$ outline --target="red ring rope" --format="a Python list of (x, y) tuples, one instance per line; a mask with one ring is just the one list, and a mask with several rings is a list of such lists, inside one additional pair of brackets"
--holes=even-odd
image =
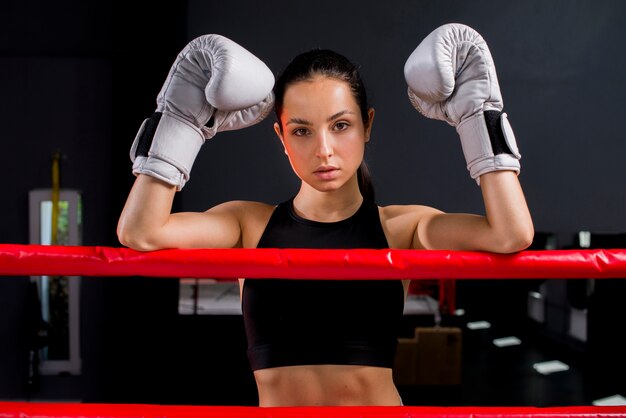
[(39, 418), (58, 417), (125, 417), (165, 418), (169, 417), (190, 418), (249, 418), (319, 418), (328, 417), (351, 418), (501, 418), (610, 418), (626, 417), (626, 406), (610, 407), (552, 407), (546, 408), (524, 407), (293, 407), (271, 408), (239, 407), (178, 406), (138, 405), (84, 404), (40, 403), (0, 403), (0, 418), (22, 418), (35, 417)]
[(626, 278), (626, 249), (527, 251), (509, 255), (475, 252), (399, 250), (321, 250), (299, 249), (180, 249), (140, 252), (126, 248), (0, 244), (0, 276), (19, 276), (59, 275), (64, 276), (131, 276), (209, 278), (265, 278), (338, 279), (419, 279), (526, 278)]

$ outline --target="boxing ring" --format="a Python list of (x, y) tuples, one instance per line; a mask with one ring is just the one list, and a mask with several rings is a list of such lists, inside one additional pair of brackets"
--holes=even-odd
[(184, 406), (88, 404), (76, 404), (0, 403), (0, 418), (27, 418), (70, 417), (99, 418), (111, 417), (156, 418), (296, 418), (324, 418), (328, 417), (351, 418), (614, 418), (626, 416), (626, 407), (562, 407), (558, 408), (510, 407), (283, 407), (279, 408)]
[[(243, 277), (247, 278), (338, 279), (553, 279), (587, 279), (626, 278), (626, 249), (526, 251), (509, 255), (475, 252), (395, 250), (327, 250), (287, 249), (211, 249), (167, 250), (140, 252), (124, 248), (0, 244), (0, 276), (110, 276), (133, 276), (231, 279)], [(272, 408), (187, 406), (132, 405), (61, 403), (0, 402), (0, 418), (55, 417), (254, 417), (312, 417), (465, 418), (524, 418), (626, 417), (626, 406), (588, 406), (539, 408), (525, 407), (297, 407)]]

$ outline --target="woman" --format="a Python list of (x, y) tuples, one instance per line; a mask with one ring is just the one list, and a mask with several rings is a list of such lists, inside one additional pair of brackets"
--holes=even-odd
[[(363, 158), (374, 120), (374, 110), (368, 106), (365, 89), (355, 66), (342, 56), (331, 51), (314, 50), (294, 58), (274, 86), (277, 121), (273, 126), (295, 173), (302, 181), (295, 197), (277, 206), (254, 202), (227, 202), (200, 213), (170, 213), (174, 196), (188, 178), (192, 162), (204, 139), (220, 130), (244, 127), (263, 118), (272, 99), (261, 93), (238, 108), (248, 107), (241, 111), (218, 111), (233, 104), (205, 90), (210, 111), (204, 112), (207, 103), (189, 105), (189, 95), (174, 94), (169, 86), (180, 85), (179, 72), (189, 79), (189, 71), (182, 71), (190, 52), (182, 52), (159, 96), (157, 114), (143, 125), (131, 152), (137, 177), (119, 222), (118, 235), (122, 244), (140, 250), (201, 247), (366, 248), (477, 250), (506, 253), (522, 250), (532, 242), (533, 226), (517, 176), (519, 156), (500, 104), (491, 102), (496, 94), (478, 94), (474, 84), (484, 82), (484, 68), (474, 63), (458, 71), (439, 63), (423, 66), (426, 55), (441, 42), (426, 39), (411, 56), (405, 69), (412, 103), (425, 115), (446, 120), (458, 128), (471, 175), (480, 183), (487, 215), (448, 214), (426, 206), (376, 206)], [(256, 379), (261, 406), (332, 405), (402, 405), (391, 375), (396, 343), (396, 327), (401, 316), (407, 283), (396, 281), (321, 281), (257, 280), (241, 281), (243, 310), (248, 340), (248, 355)], [(457, 78), (456, 94), (441, 100), (423, 87), (441, 91), (435, 85), (441, 77), (425, 82), (435, 69)], [(457, 24), (434, 36), (449, 37), (462, 46), (468, 38), (482, 47), (472, 30)], [(246, 92), (245, 84), (258, 85), (258, 76), (233, 82), (228, 72), (211, 74)], [(241, 48), (221, 40), (225, 49)], [(473, 93), (459, 97), (465, 87)], [(494, 130), (493, 119), (502, 127)], [(202, 82), (185, 83), (202, 87)], [(471, 53), (484, 55), (483, 49)]]

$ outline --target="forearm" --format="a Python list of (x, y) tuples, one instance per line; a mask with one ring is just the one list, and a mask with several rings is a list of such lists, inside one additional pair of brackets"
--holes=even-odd
[(146, 250), (156, 249), (159, 233), (165, 226), (170, 218), (172, 205), (176, 191), (176, 187), (167, 184), (147, 175), (138, 175), (135, 181), (119, 219), (117, 230), (118, 238), (122, 244), (135, 249)]
[(517, 175), (511, 171), (495, 171), (481, 176), (481, 187), (486, 213), (486, 233), (493, 243), (497, 243), (503, 252), (513, 252), (522, 250), (528, 247), (532, 242), (534, 231), (532, 219), (520, 184)]

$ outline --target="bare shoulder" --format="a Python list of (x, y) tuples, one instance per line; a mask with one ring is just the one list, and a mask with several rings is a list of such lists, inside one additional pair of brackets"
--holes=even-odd
[(442, 213), (441, 211), (435, 208), (427, 206), (421, 205), (390, 205), (388, 206), (379, 206), (379, 211), (381, 215), (381, 219), (385, 218), (388, 219), (395, 219), (408, 216), (419, 217), (425, 215), (431, 214)]
[(276, 206), (260, 202), (239, 200), (235, 200), (222, 203), (212, 207), (204, 213), (230, 213), (236, 216), (252, 216), (252, 217), (266, 213), (271, 213)]
[(389, 243), (392, 248), (405, 249), (412, 248), (414, 244), (413, 239), (419, 223), (424, 218), (441, 213), (443, 213), (439, 210), (428, 206), (420, 205), (391, 205), (379, 207), (379, 212), (382, 225), (386, 236)]
[(239, 200), (225, 202), (208, 209), (205, 213), (210, 216), (214, 214), (218, 214), (231, 217), (239, 223), (241, 229), (242, 239), (242, 244), (244, 248), (255, 248), (276, 206), (260, 202)]

